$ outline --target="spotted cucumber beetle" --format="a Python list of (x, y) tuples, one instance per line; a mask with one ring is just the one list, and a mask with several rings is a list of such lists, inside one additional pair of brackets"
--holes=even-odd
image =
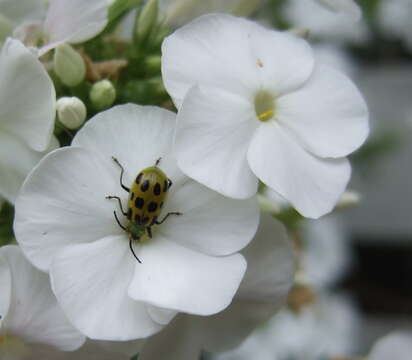
[(158, 166), (160, 162), (161, 158), (157, 160), (154, 166), (148, 167), (139, 172), (130, 188), (126, 187), (123, 183), (124, 168), (116, 158), (112, 157), (113, 161), (121, 168), (120, 181), (120, 186), (129, 193), (129, 197), (127, 205), (127, 212), (124, 211), (121, 200), (118, 196), (106, 196), (106, 199), (117, 199), (122, 215), (126, 216), (129, 222), (126, 226), (122, 225), (117, 215), (116, 211), (114, 211), (115, 220), (122, 229), (129, 234), (129, 246), (133, 255), (140, 264), (141, 262), (133, 250), (132, 241), (139, 241), (145, 233), (152, 239), (152, 232), (151, 227), (154, 225), (160, 225), (171, 215), (183, 215), (179, 212), (168, 212), (163, 219), (158, 222), (158, 219), (170, 188), (172, 186), (172, 182)]

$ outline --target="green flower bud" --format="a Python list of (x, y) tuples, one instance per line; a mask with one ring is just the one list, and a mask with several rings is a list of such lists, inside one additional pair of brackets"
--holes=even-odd
[(148, 56), (145, 60), (145, 65), (148, 73), (152, 74), (156, 74), (160, 73), (161, 65), (161, 57), (158, 55), (150, 55), (152, 56)]
[(72, 130), (77, 129), (83, 124), (86, 118), (87, 110), (84, 104), (79, 98), (75, 97), (63, 97), (58, 100), (56, 104), (57, 114), (59, 122), (67, 128)]
[(143, 7), (141, 11), (137, 16), (137, 20), (135, 30), (136, 39), (141, 40), (146, 39), (157, 22), (158, 12), (158, 0), (148, 0)]
[(86, 67), (83, 59), (81, 55), (68, 44), (65, 43), (58, 46), (55, 51), (54, 58), (54, 70), (57, 75), (64, 84), (71, 87), (75, 86), (79, 84), (84, 80), (86, 72)]
[(102, 80), (95, 83), (92, 87), (90, 93), (90, 99), (94, 107), (98, 110), (102, 110), (111, 106), (116, 98), (116, 92), (115, 88), (112, 83), (108, 80)]

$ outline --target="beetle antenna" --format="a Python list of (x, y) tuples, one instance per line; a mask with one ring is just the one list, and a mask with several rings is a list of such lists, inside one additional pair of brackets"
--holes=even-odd
[(160, 156), (156, 161), (155, 166), (158, 166), (162, 158)]
[(140, 264), (142, 264), (142, 263), (138, 257), (136, 255), (133, 248), (132, 243), (132, 237), (130, 237), (129, 240), (129, 246), (131, 251), (133, 255)]

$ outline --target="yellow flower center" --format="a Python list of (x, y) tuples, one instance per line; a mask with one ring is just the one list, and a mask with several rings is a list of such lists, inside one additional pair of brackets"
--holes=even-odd
[(261, 91), (256, 94), (254, 101), (256, 115), (259, 120), (263, 122), (267, 121), (273, 118), (275, 114), (275, 103), (273, 95), (266, 91)]

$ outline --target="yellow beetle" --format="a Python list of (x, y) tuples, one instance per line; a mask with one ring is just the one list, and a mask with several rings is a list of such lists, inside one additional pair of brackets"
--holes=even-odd
[(168, 191), (172, 185), (172, 182), (158, 166), (161, 159), (157, 160), (154, 166), (148, 167), (139, 172), (130, 188), (125, 186), (123, 183), (124, 168), (116, 158), (112, 157), (113, 161), (121, 168), (120, 180), (120, 184), (123, 189), (129, 193), (127, 212), (124, 212), (121, 200), (118, 196), (106, 196), (107, 199), (117, 199), (121, 212), (129, 221), (127, 226), (122, 225), (117, 215), (116, 211), (114, 211), (114, 216), (119, 226), (129, 234), (129, 245), (132, 252), (137, 261), (141, 263), (140, 259), (136, 255), (132, 246), (132, 240), (139, 241), (146, 231), (150, 239), (152, 236), (151, 226), (155, 225), (160, 225), (171, 215), (183, 215), (179, 212), (168, 212), (163, 219), (158, 221), (162, 208), (167, 197)]

